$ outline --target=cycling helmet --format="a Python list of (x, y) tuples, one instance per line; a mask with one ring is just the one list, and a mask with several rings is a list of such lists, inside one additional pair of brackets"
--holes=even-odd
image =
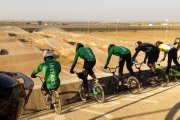
[(156, 44), (157, 48), (160, 44), (163, 44), (163, 42), (161, 41), (157, 41)]
[(80, 48), (85, 46), (81, 43), (77, 43), (76, 47), (76, 51)]
[(142, 45), (142, 42), (141, 41), (137, 41), (135, 44), (135, 48), (136, 50), (141, 43)]
[(25, 99), (25, 91), (21, 85), (17, 80), (10, 76), (6, 74), (2, 73), (0, 73), (0, 109), (0, 118), (3, 120), (15, 120), (19, 119), (22, 113), (24, 107)]
[(48, 57), (52, 57), (53, 59), (53, 55), (54, 55), (52, 50), (46, 49), (48, 50), (44, 50), (43, 52), (43, 56), (44, 60)]
[(175, 45), (180, 43), (180, 38), (176, 38), (174, 42), (174, 46)]
[(108, 53), (112, 47), (116, 45), (113, 44), (110, 44), (108, 47)]

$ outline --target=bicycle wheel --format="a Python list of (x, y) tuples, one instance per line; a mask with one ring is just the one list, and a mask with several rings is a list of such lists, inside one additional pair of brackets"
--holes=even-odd
[(101, 85), (97, 83), (94, 84), (93, 94), (97, 101), (103, 103), (105, 99), (104, 91)]
[(164, 71), (158, 70), (157, 73), (158, 80), (159, 82), (159, 86), (167, 86), (169, 82), (169, 77), (168, 76)]
[[(169, 72), (169, 80), (173, 80), (178, 81), (180, 78), (180, 73), (177, 68), (171, 68)], [(177, 70), (176, 71), (176, 69), (177, 69)]]
[(140, 90), (140, 84), (138, 80), (134, 77), (129, 77), (127, 81), (128, 81), (128, 88), (130, 92), (130, 93), (134, 94), (138, 94)]
[(52, 98), (49, 92), (48, 94), (47, 94), (44, 96), (45, 98), (46, 109), (49, 110), (51, 110), (52, 106), (51, 105)]
[(51, 95), (52, 99), (52, 104), (54, 108), (56, 113), (59, 114), (61, 114), (61, 103), (59, 93), (57, 91), (53, 90), (52, 93), (52, 97)]
[(80, 85), (79, 90), (79, 94), (82, 101), (87, 101), (86, 94), (84, 90), (84, 89), (83, 85)]
[(109, 81), (108, 86), (109, 92), (115, 94), (117, 91), (118, 93), (119, 85), (118, 80), (117, 80), (113, 78), (110, 80)]

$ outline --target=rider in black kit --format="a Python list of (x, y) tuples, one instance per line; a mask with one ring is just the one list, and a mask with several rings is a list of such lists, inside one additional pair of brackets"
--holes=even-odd
[(155, 62), (157, 62), (157, 59), (158, 61), (160, 51), (159, 48), (154, 45), (153, 45), (149, 43), (143, 43), (140, 41), (139, 41), (135, 43), (135, 51), (136, 51), (132, 59), (132, 61), (134, 61), (140, 51), (144, 52), (145, 54), (144, 61), (142, 62), (146, 63), (147, 58), (148, 59), (147, 63), (148, 67), (152, 70), (153, 74), (155, 71), (156, 65), (155, 67)]

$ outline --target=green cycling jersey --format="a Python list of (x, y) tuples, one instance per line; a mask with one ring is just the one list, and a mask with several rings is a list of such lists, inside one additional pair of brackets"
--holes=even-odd
[(75, 56), (73, 63), (71, 67), (71, 69), (75, 69), (74, 68), (77, 62), (78, 58), (79, 57), (86, 61), (96, 61), (95, 55), (94, 54), (91, 48), (87, 47), (82, 47), (78, 49)]
[(123, 46), (114, 46), (112, 47), (111, 48), (109, 52), (108, 51), (108, 56), (106, 62), (105, 67), (107, 67), (111, 58), (112, 55), (120, 56), (123, 55), (131, 53), (129, 52), (131, 51), (127, 48)]
[(53, 89), (57, 88), (60, 84), (60, 82), (59, 75), (61, 70), (61, 66), (60, 63), (50, 58), (48, 58), (45, 62), (39, 65), (32, 73), (32, 74), (36, 75), (38, 73), (42, 71), (45, 77), (45, 82), (48, 89)]

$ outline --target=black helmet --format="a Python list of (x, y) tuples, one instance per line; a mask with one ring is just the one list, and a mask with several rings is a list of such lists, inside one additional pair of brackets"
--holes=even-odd
[(174, 42), (174, 46), (175, 45), (180, 43), (180, 38), (178, 37), (177, 37)]
[(80, 48), (85, 46), (81, 43), (77, 43), (76, 47), (76, 51)]
[(135, 48), (136, 50), (141, 43), (142, 45), (142, 42), (141, 41), (137, 41), (135, 44)]
[(161, 41), (157, 41), (156, 44), (157, 48), (160, 44), (163, 44), (163, 42)]
[(0, 73), (0, 109), (0, 118), (4, 120), (9, 120), (13, 119), (15, 120), (20, 118), (20, 116), (22, 113), (25, 101), (25, 91), (19, 82), (13, 78), (6, 74), (2, 73)]
[(116, 45), (113, 44), (110, 44), (108, 47), (108, 53), (112, 47)]

